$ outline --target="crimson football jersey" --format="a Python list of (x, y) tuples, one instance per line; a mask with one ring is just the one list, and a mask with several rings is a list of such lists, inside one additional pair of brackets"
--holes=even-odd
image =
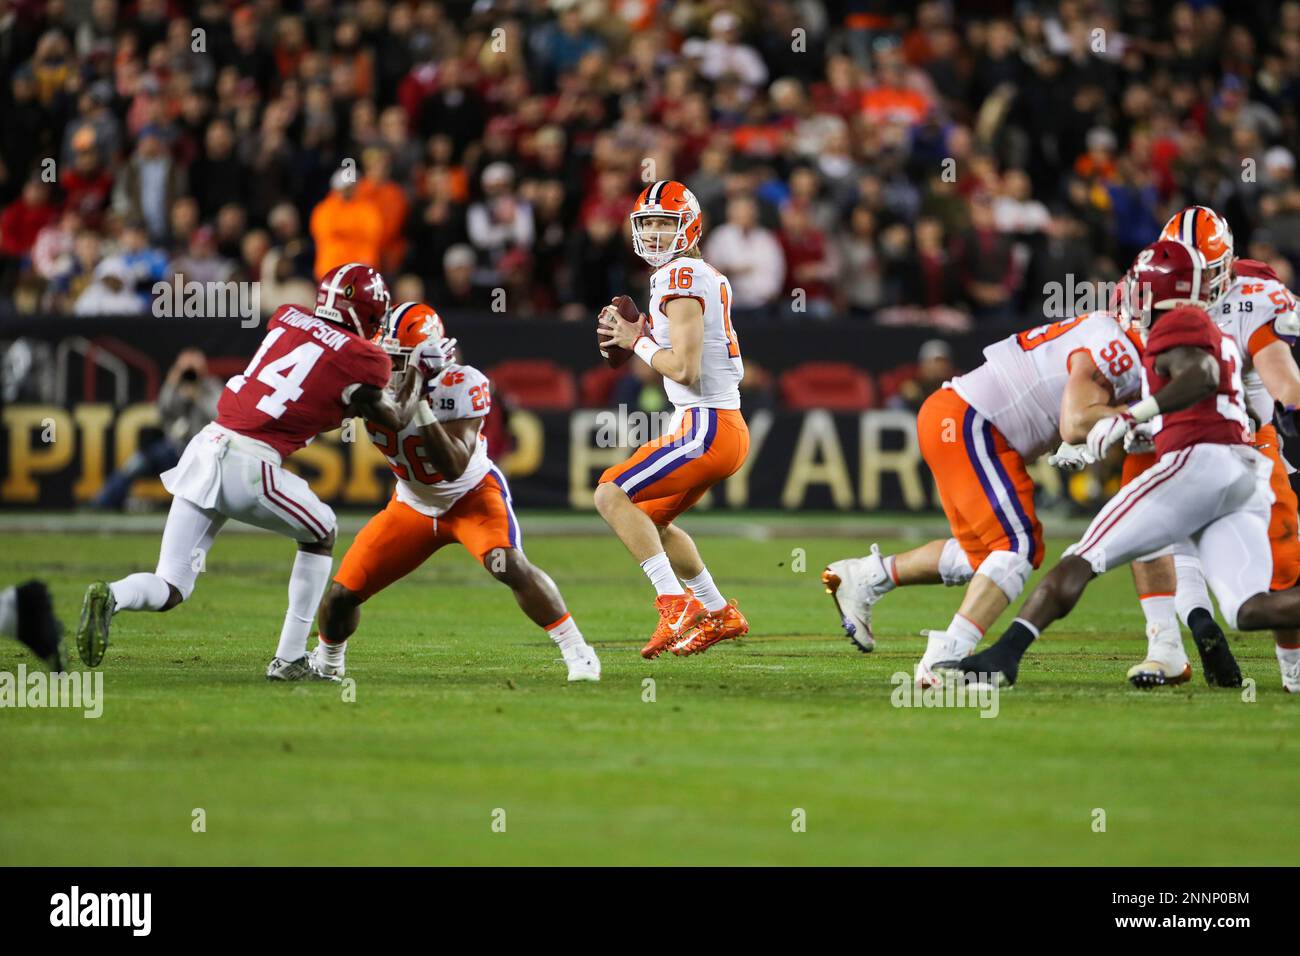
[(1250, 441), (1253, 430), (1247, 416), (1239, 350), (1234, 340), (1223, 334), (1203, 309), (1192, 305), (1172, 310), (1155, 322), (1149, 335), (1144, 356), (1144, 395), (1154, 395), (1169, 383), (1169, 379), (1156, 371), (1156, 357), (1162, 353), (1181, 346), (1203, 349), (1215, 357), (1219, 366), (1219, 385), (1214, 393), (1188, 408), (1158, 416), (1155, 420), (1155, 445), (1157, 454), (1161, 455), (1197, 444), (1244, 444)]
[(391, 368), (389, 356), (377, 345), (340, 326), (315, 317), (294, 306), (285, 305), (271, 316), (265, 338), (243, 373), (230, 379), (219, 401), (217, 424), (272, 446), (285, 458), (308, 443), (317, 435), (341, 426), (355, 385), (364, 384), (383, 389), (388, 384)]

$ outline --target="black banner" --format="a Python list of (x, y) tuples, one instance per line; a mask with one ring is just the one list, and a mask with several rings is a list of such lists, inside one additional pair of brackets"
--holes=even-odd
[[(6, 324), (4, 339), (15, 359), (6, 357), (11, 400), (0, 416), (0, 506), (22, 508), (64, 508), (88, 502), (110, 474), (157, 432), (159, 417), (153, 400), (167, 368), (183, 348), (204, 350), (213, 373), (225, 377), (241, 371), (261, 339), (261, 329), (236, 320), (151, 319), (125, 320), (44, 319)], [(752, 451), (743, 470), (716, 488), (702, 507), (786, 509), (928, 509), (933, 505), (928, 473), (919, 455), (912, 415), (905, 410), (877, 409), (858, 414), (783, 410), (775, 387), (746, 401)], [(515, 499), (523, 507), (590, 508), (592, 490), (602, 470), (624, 459), (632, 448), (667, 425), (667, 416), (591, 408), (564, 412), (510, 411), (512, 449), (497, 456), (511, 481)], [(921, 343), (935, 335), (932, 329), (883, 329), (858, 322), (768, 322), (742, 330), (745, 361), (777, 378), (781, 371), (809, 360), (848, 361), (877, 374), (914, 361)], [(527, 322), (464, 315), (447, 323), (461, 342), (466, 361), (486, 371), (508, 359), (545, 358), (568, 368), (577, 376), (598, 364), (592, 328), (585, 323)], [(288, 466), (308, 478), (319, 497), (337, 506), (375, 506), (387, 497), (393, 479), (362, 428), (354, 425), (324, 436), (291, 458)], [(953, 340), (958, 363), (970, 367), (979, 361), (979, 345), (973, 337)], [(155, 479), (141, 479), (131, 490), (136, 499), (166, 501), (166, 493)], [(27, 365), (20, 379), (13, 370)]]

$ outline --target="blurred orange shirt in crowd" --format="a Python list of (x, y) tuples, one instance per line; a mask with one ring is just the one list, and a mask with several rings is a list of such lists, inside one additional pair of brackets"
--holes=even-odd
[(366, 177), (357, 182), (356, 199), (369, 202), (378, 210), (382, 223), (380, 269), (384, 272), (394, 272), (399, 268), (405, 255), (406, 247), (404, 228), (408, 205), (403, 189), (393, 181), (379, 182)]
[(349, 200), (339, 191), (332, 192), (314, 208), (310, 220), (310, 231), (316, 246), (315, 272), (317, 281), (330, 269), (338, 265), (355, 262), (378, 266), (381, 260), (384, 223), (382, 215), (373, 202), (354, 196)]

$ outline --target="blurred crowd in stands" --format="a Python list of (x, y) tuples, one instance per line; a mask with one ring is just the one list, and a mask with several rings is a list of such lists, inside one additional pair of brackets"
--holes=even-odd
[(444, 312), (495, 311), (518, 317), (585, 319), (617, 293), (644, 295), (645, 267), (631, 254), (626, 215), (646, 180), (676, 178), (688, 183), (705, 209), (704, 255), (732, 278), (736, 322), (766, 315), (808, 320), (842, 316), (951, 330), (1041, 317), (1049, 283), (1112, 281), (1181, 204), (1208, 203), (1229, 216), (1240, 253), (1268, 260), (1289, 283), (1300, 254), (1299, 124), (1300, 2), (1162, 3), (1154, 0), (978, 2), (665, 0), (246, 0), (0, 0), (0, 313), (149, 314), (153, 285), (181, 273), (187, 281), (258, 280), (262, 309), (311, 300), (316, 277), (335, 263), (358, 259), (381, 264), (400, 299), (422, 298)]

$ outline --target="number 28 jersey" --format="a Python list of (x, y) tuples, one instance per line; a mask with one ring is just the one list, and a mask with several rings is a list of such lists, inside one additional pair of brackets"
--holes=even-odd
[(731, 324), (732, 291), (727, 277), (701, 259), (682, 255), (656, 270), (651, 277), (647, 333), (660, 347), (671, 348), (666, 305), (675, 298), (693, 298), (702, 306), (704, 327), (699, 380), (692, 386), (685, 386), (664, 377), (665, 394), (677, 409), (696, 407), (735, 409), (740, 407), (739, 384), (744, 374), (738, 338)]
[(292, 305), (280, 307), (268, 321), (267, 334), (243, 373), (230, 379), (218, 402), (217, 424), (271, 446), (284, 458), (311, 442), (319, 434), (341, 426), (355, 388), (362, 383), (383, 389), (389, 382), (391, 360), (381, 348), (344, 328), (315, 317)]
[(413, 423), (397, 433), (379, 424), (367, 421), (366, 427), (374, 444), (387, 459), (397, 479), (396, 498), (415, 510), (431, 517), (439, 517), (452, 507), (462, 496), (476, 487), (492, 467), (486, 440), (482, 434), (482, 423), (491, 409), (490, 385), (486, 377), (474, 367), (453, 365), (446, 368), (427, 390), (425, 398), (439, 422), (476, 418), (480, 420), (475, 445), (465, 471), (456, 479), (444, 479), (426, 455), (419, 426)]
[(1098, 311), (1019, 332), (984, 349), (985, 362), (973, 371), (954, 379), (951, 385), (965, 401), (991, 422), (1025, 460), (1032, 460), (1051, 450), (1060, 441), (1059, 420), (1061, 403), (1069, 373), (1070, 359), (1077, 352), (1086, 352), (1111, 387), (1116, 403), (1137, 399), (1142, 385), (1141, 352), (1137, 341), (1126, 332), (1110, 312)]

